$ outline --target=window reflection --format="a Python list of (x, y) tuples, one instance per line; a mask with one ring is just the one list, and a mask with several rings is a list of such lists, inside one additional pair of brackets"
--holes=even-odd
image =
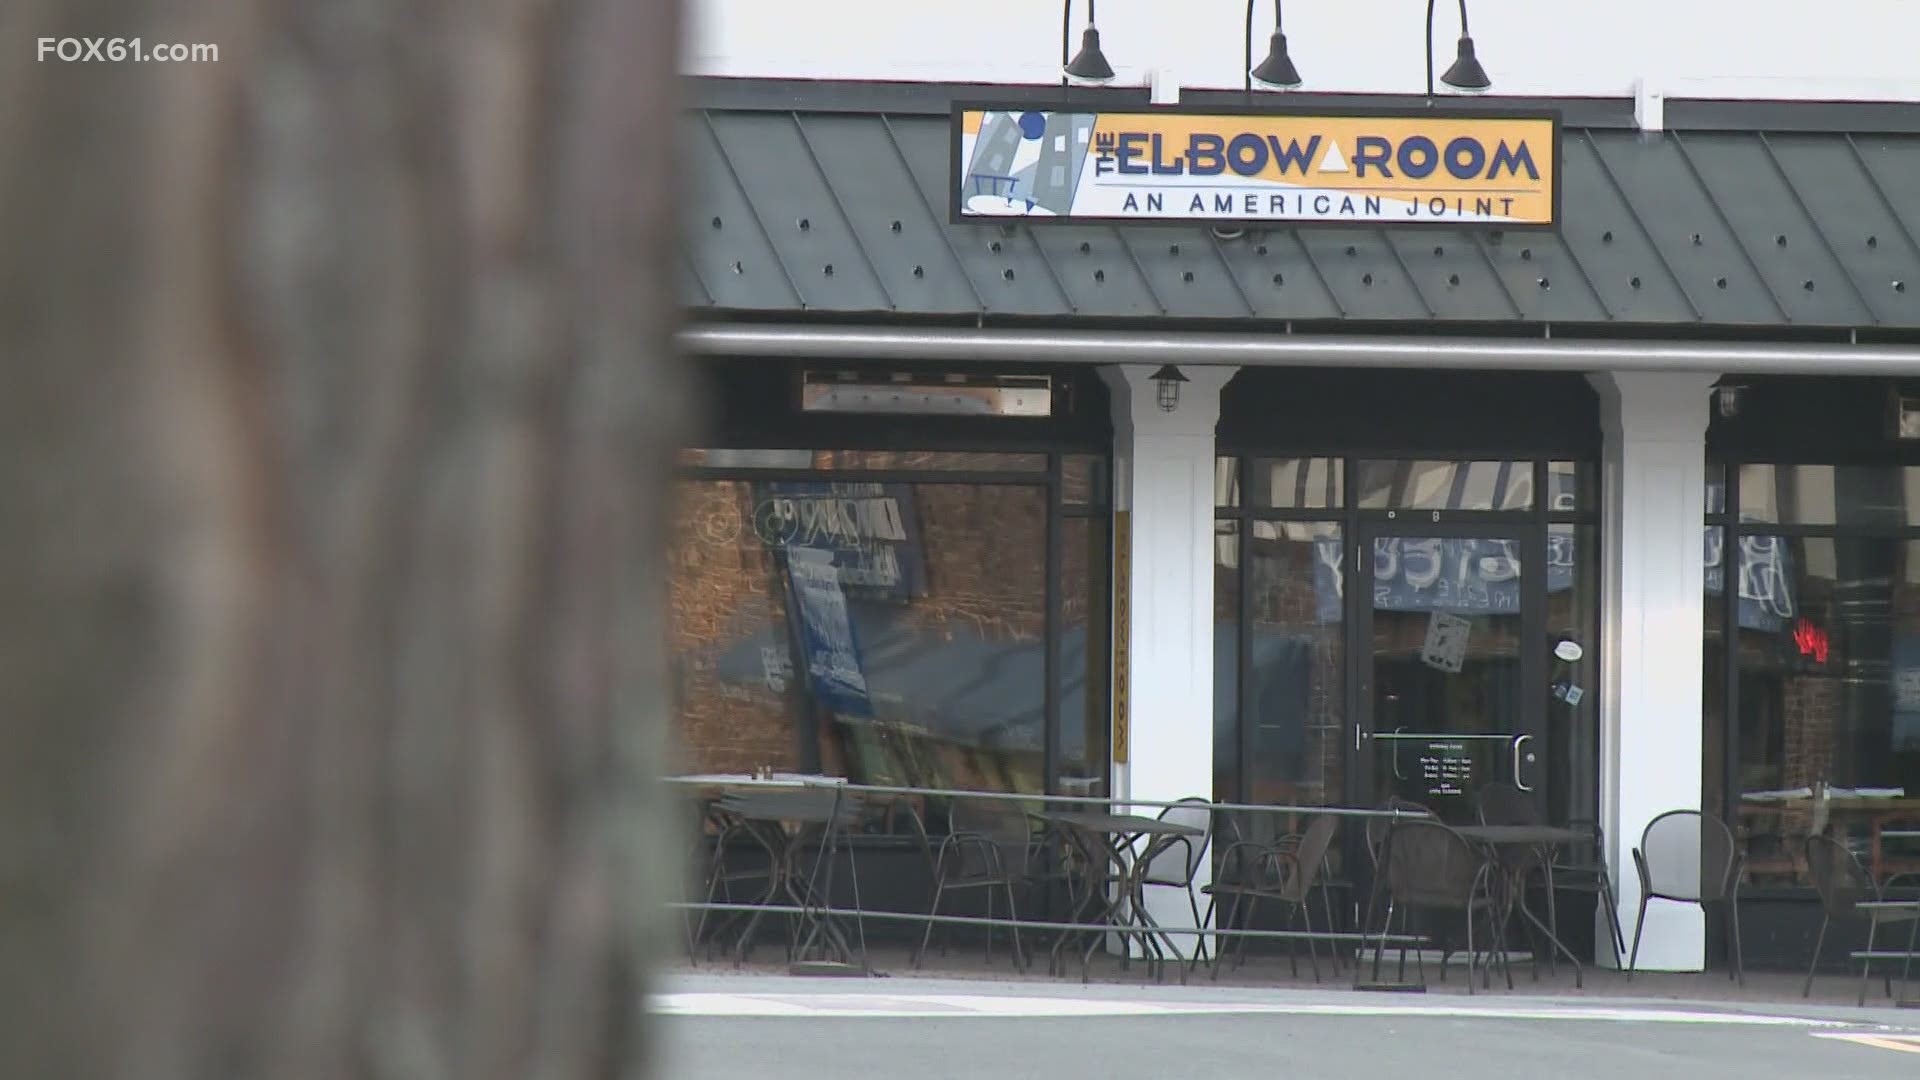
[(1748, 839), (1749, 873), (1754, 879), (1807, 883), (1799, 838), (1819, 832), (1843, 838), (1879, 876), (1920, 869), (1920, 848), (1880, 835), (1902, 822), (1920, 823), (1920, 766), (1920, 543), (1886, 536), (1741, 536), (1736, 553), (1738, 590), (1733, 595), (1739, 670), (1737, 812)]
[(1038, 486), (709, 480), (681, 481), (669, 563), (678, 724), (691, 770), (739, 773), (761, 767), (826, 771), (866, 783), (1037, 792), (1043, 789), (1046, 489)]
[(1368, 509), (1498, 510), (1511, 511), (1531, 509), (1533, 505), (1533, 463), (1526, 461), (1367, 460), (1357, 463), (1358, 506)]
[(1920, 525), (1920, 467), (1745, 464), (1739, 469), (1741, 521), (1757, 523), (1897, 527)]

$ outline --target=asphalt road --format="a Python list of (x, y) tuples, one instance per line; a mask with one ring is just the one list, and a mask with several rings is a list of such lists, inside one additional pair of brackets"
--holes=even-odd
[(1484, 1077), (1745, 1080), (1767, 1076), (1911, 1080), (1920, 1074), (1920, 1017), (1908, 1013), (1712, 1006), (1494, 996), (1472, 999), (1357, 994), (1351, 991), (1210, 994), (1202, 991), (1069, 992), (910, 980), (889, 984), (716, 978), (670, 982), (653, 1002), (665, 1054), (656, 1075), (673, 1080), (764, 1080), (775, 1078), (898, 1078), (1166, 1080), (1170, 1078), (1347, 1078)]

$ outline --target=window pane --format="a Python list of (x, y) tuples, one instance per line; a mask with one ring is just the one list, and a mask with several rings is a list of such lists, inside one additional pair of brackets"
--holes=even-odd
[(1708, 463), (1705, 472), (1705, 490), (1704, 495), (1705, 513), (1709, 515), (1720, 515), (1726, 513), (1727, 508), (1726, 475), (1726, 467), (1719, 463)]
[(1239, 474), (1239, 458), (1222, 456), (1216, 458), (1215, 487), (1215, 507), (1239, 507), (1241, 498)]
[(825, 470), (929, 470), (995, 472), (1044, 472), (1047, 468), (1046, 454), (904, 450), (815, 450), (814, 468)]
[(1338, 458), (1313, 457), (1305, 458), (1252, 459), (1249, 463), (1246, 481), (1248, 505), (1262, 509), (1338, 508), (1344, 505), (1344, 461)]
[(1058, 788), (1064, 794), (1104, 794), (1107, 789), (1110, 720), (1109, 709), (1110, 550), (1108, 520), (1104, 517), (1067, 518), (1063, 521), (1061, 611), (1062, 616), (1060, 713), (1061, 721)]
[(1104, 455), (1086, 454), (1065, 454), (1062, 460), (1062, 500), (1068, 506), (1109, 506), (1111, 485), (1108, 469), (1108, 460)]
[(682, 481), (670, 555), (672, 627), (679, 728), (688, 766), (699, 771), (747, 772), (758, 766), (821, 770), (863, 782), (1037, 792), (1042, 785), (1046, 490), (1039, 486), (806, 482)]
[[(1588, 525), (1554, 524), (1549, 526), (1547, 558), (1547, 669), (1549, 673), (1548, 728), (1548, 803), (1554, 821), (1597, 821), (1598, 683), (1600, 678), (1599, 653), (1596, 640), (1599, 610), (1597, 529)], [(1580, 646), (1580, 659), (1569, 662), (1552, 652), (1563, 641)]]
[(1245, 801), (1238, 780), (1240, 756), (1238, 746), (1238, 658), (1240, 557), (1238, 523), (1231, 520), (1216, 520), (1214, 542), (1214, 596), (1215, 616), (1214, 639), (1214, 797), (1216, 801)]
[[(1241, 717), (1249, 783), (1246, 802), (1314, 806), (1341, 802), (1344, 794), (1344, 768), (1349, 736), (1345, 723), (1343, 574), (1344, 550), (1340, 525), (1322, 522), (1250, 522), (1245, 571), (1251, 575), (1248, 618), (1248, 690)], [(1297, 829), (1305, 824), (1270, 815), (1249, 815), (1247, 830), (1255, 840), (1267, 838), (1268, 830)]]
[(901, 450), (848, 450), (686, 448), (677, 452), (677, 464), (683, 467), (751, 469), (788, 469), (1011, 472), (1044, 472), (1048, 465), (1045, 454), (996, 452)]
[(1917, 815), (1920, 791), (1920, 544), (1887, 538), (1798, 538), (1755, 536), (1741, 539), (1738, 555), (1739, 770), (1734, 778), (1753, 880), (1808, 883), (1797, 845), (1806, 834), (1824, 832), (1844, 839), (1880, 877), (1920, 869), (1920, 851), (1909, 841), (1878, 837), (1891, 822)]
[(1597, 498), (1593, 491), (1596, 469), (1587, 462), (1549, 461), (1548, 468), (1549, 513), (1568, 513), (1594, 509), (1597, 505)]
[(1509, 461), (1361, 460), (1357, 475), (1359, 507), (1370, 509), (1500, 510), (1526, 510), (1533, 506), (1533, 467), (1530, 461)]
[(1719, 526), (1707, 526), (1704, 531), (1703, 556), (1704, 615), (1703, 624), (1703, 806), (1711, 814), (1727, 813), (1726, 741), (1727, 737), (1726, 694), (1725, 588), (1725, 530)]
[(1897, 527), (1920, 525), (1920, 467), (1746, 464), (1740, 467), (1740, 519), (1749, 522)]

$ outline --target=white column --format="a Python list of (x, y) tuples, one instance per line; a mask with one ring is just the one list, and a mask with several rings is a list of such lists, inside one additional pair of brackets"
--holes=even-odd
[[(1131, 540), (1127, 634), (1127, 761), (1112, 763), (1116, 797), (1172, 801), (1188, 796), (1211, 797), (1213, 780), (1213, 534), (1215, 437), (1220, 390), (1237, 369), (1225, 367), (1187, 367), (1176, 409), (1160, 409), (1150, 365), (1126, 365), (1101, 369), (1111, 392), (1115, 431), (1114, 466), (1116, 509), (1129, 512)], [(1169, 889), (1149, 889), (1148, 911), (1162, 925), (1193, 926), (1194, 920), (1186, 898)], [(1203, 861), (1196, 889), (1208, 881), (1210, 864)], [(1186, 951), (1194, 939), (1181, 936), (1174, 942)]]
[[(1606, 681), (1601, 729), (1601, 820), (1606, 830), (1607, 859), (1616, 889), (1621, 925), (1631, 948), (1641, 887), (1631, 853), (1649, 821), (1666, 810), (1701, 809), (1704, 454), (1712, 376), (1691, 373), (1607, 372), (1588, 376), (1600, 395), (1605, 442), (1603, 477), (1603, 645)], [(1655, 900), (1648, 910), (1637, 966), (1645, 970), (1698, 971), (1705, 966), (1705, 923), (1700, 907)], [(1604, 942), (1608, 933), (1603, 921), (1596, 927), (1596, 940)]]

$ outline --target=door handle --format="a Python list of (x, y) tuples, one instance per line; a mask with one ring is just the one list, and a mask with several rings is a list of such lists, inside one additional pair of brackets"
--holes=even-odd
[(1533, 787), (1523, 782), (1521, 778), (1523, 744), (1533, 739), (1533, 734), (1522, 734), (1514, 737), (1512, 742), (1513, 768), (1513, 781), (1516, 788), (1524, 793), (1534, 791)]

